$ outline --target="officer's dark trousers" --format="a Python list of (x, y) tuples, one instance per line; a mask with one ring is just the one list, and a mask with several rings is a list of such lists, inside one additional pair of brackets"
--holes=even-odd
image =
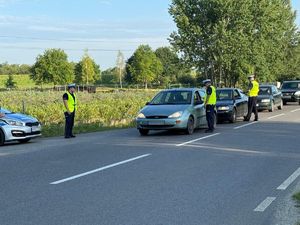
[(256, 114), (255, 115), (255, 118), (257, 121), (258, 117), (257, 102), (257, 97), (249, 97), (248, 104), (248, 113), (246, 119), (247, 120), (249, 121), (251, 117), (252, 113)]
[(72, 132), (74, 125), (75, 112), (74, 112), (70, 114), (69, 115), (66, 111), (64, 114), (65, 114), (65, 137), (69, 137), (73, 135), (73, 130)]
[(215, 118), (215, 105), (206, 105), (206, 116), (208, 127), (208, 129), (212, 131), (214, 130)]

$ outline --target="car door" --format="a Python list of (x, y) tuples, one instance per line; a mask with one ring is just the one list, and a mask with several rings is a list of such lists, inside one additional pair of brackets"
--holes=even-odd
[(237, 89), (234, 89), (233, 92), (234, 99), (237, 110), (237, 116), (239, 117), (243, 116), (244, 107), (243, 102), (242, 96), (241, 95)]
[(277, 104), (277, 106), (281, 104), (281, 94), (275, 86), (272, 86), (272, 93), (274, 100), (276, 106)]
[(242, 115), (240, 116), (244, 116), (247, 115), (248, 111), (248, 96), (244, 94), (241, 90), (238, 89), (238, 91), (241, 97), (242, 111), (241, 109), (242, 113), (241, 111)]
[(193, 104), (196, 120), (196, 126), (199, 127), (203, 124), (203, 117), (205, 117), (205, 114), (204, 103), (201, 97), (201, 96), (198, 91), (195, 91), (193, 100)]

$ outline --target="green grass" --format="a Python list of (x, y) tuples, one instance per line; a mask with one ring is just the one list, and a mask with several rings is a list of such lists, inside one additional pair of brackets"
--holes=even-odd
[(297, 201), (299, 205), (300, 203), (300, 192), (297, 193), (293, 195), (293, 199)]
[[(29, 78), (31, 77), (27, 74), (23, 75), (13, 75), (13, 79), (15, 83), (16, 81), (16, 88), (21, 90), (24, 89), (28, 89), (37, 87), (41, 87), (36, 85), (35, 85), (34, 81)], [(0, 75), (0, 87), (1, 89), (6, 88), (5, 84), (8, 78), (8, 75)], [(44, 88), (49, 87), (53, 87), (53, 85), (51, 84), (49, 85), (43, 85)]]

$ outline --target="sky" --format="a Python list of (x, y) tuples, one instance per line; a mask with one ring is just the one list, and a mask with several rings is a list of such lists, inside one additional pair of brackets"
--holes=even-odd
[[(170, 33), (177, 29), (168, 11), (171, 0), (57, 0), (0, 0), (0, 63), (6, 62), (10, 63), (27, 64), (33, 64), (37, 56), (49, 48), (60, 48), (65, 50), (69, 57), (69, 61), (79, 61), (87, 48), (90, 56), (94, 58), (97, 64), (99, 64), (102, 70), (115, 66), (118, 50), (122, 51), (126, 58), (130, 57), (138, 46), (142, 44), (149, 44), (154, 50), (159, 47), (169, 45), (168, 40)], [(292, 0), (294, 9), (300, 11), (300, 0)], [(300, 12), (297, 20), (297, 23), (300, 27)]]

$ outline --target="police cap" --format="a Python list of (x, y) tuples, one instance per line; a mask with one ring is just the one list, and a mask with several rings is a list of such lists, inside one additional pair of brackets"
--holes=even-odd
[(207, 79), (203, 81), (203, 83), (204, 85), (208, 83), (211, 83), (211, 80), (209, 79)]

